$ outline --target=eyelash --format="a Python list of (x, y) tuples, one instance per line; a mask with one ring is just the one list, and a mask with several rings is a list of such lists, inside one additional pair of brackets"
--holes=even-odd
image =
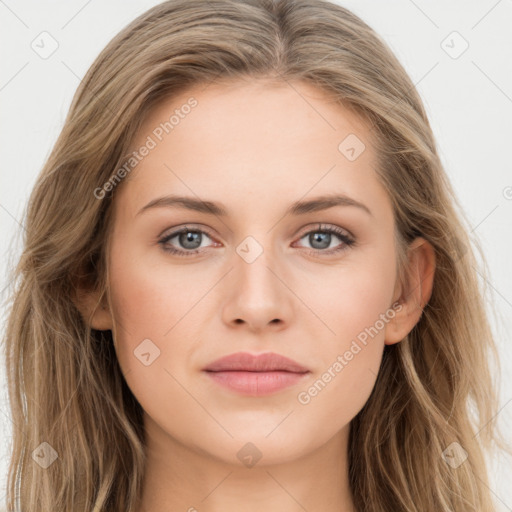
[[(355, 244), (356, 241), (339, 228), (332, 226), (327, 226), (319, 225), (319, 228), (308, 231), (301, 236), (299, 240), (310, 234), (319, 232), (333, 234), (339, 237), (343, 243), (340, 247), (333, 249), (325, 250), (305, 248), (309, 254), (325, 256), (323, 255), (332, 255), (348, 249)], [(187, 250), (180, 250), (166, 244), (173, 238), (180, 234), (189, 232), (206, 234), (208, 237), (213, 238), (208, 232), (201, 229), (197, 229), (189, 227), (184, 227), (164, 237), (158, 241), (164, 251), (171, 254), (186, 257), (202, 252), (201, 249)]]

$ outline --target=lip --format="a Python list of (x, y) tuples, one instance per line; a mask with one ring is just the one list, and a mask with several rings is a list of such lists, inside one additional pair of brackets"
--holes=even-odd
[(239, 352), (221, 358), (211, 363), (202, 370), (207, 371), (247, 371), (258, 372), (283, 371), (297, 373), (304, 373), (310, 370), (291, 359), (276, 353), (265, 353), (254, 355), (247, 352)]
[(239, 352), (219, 359), (202, 369), (210, 378), (220, 385), (238, 393), (251, 396), (259, 396), (271, 394), (298, 383), (308, 374), (310, 370), (291, 359), (275, 353), (266, 353), (255, 355), (245, 352)]

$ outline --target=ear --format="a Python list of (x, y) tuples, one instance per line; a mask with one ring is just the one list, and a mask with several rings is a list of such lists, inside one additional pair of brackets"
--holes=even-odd
[(101, 291), (84, 288), (78, 288), (76, 292), (73, 302), (81, 314), (83, 319), (86, 324), (97, 330), (113, 330), (113, 325), (112, 316), (105, 293), (99, 292)]
[(385, 334), (385, 344), (390, 345), (400, 342), (410, 332), (420, 319), (424, 308), (431, 297), (435, 270), (435, 250), (429, 242), (419, 236), (408, 247), (408, 263), (405, 272), (404, 283), (397, 283), (395, 287), (394, 302), (398, 302), (399, 306), (395, 308), (396, 314), (386, 325)]

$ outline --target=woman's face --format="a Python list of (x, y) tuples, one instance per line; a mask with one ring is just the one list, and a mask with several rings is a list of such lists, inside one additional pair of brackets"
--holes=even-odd
[[(146, 119), (132, 147), (137, 153), (127, 180), (115, 192), (115, 214), (110, 253), (110, 287), (116, 351), (127, 383), (145, 411), (146, 428), (154, 435), (230, 463), (243, 464), (247, 454), (270, 464), (308, 454), (345, 429), (368, 399), (376, 379), (397, 294), (393, 215), (390, 200), (376, 177), (376, 156), (370, 144), (369, 131), (356, 115), (329, 100), (322, 91), (304, 83), (269, 84), (263, 81), (196, 87), (157, 106)], [(296, 361), (307, 373), (204, 371), (218, 358), (241, 352), (252, 354), (275, 353)], [(170, 202), (173, 196), (187, 198), (187, 202)], [(330, 207), (318, 199), (333, 198)], [(189, 234), (175, 234), (186, 227)]]

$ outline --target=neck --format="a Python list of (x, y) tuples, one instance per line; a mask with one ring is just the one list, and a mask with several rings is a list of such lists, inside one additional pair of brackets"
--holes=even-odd
[(264, 455), (252, 468), (240, 463), (230, 463), (181, 443), (158, 427), (151, 419), (145, 416), (147, 447), (147, 459), (141, 504), (138, 512), (158, 512), (164, 510), (181, 510), (185, 512), (219, 511), (232, 512), (243, 510), (247, 512), (303, 512), (307, 510), (321, 510), (325, 512), (355, 512), (350, 491), (348, 477), (347, 456), (349, 425), (345, 427), (325, 444), (299, 454), (292, 460), (285, 460), (278, 464), (266, 465)]

